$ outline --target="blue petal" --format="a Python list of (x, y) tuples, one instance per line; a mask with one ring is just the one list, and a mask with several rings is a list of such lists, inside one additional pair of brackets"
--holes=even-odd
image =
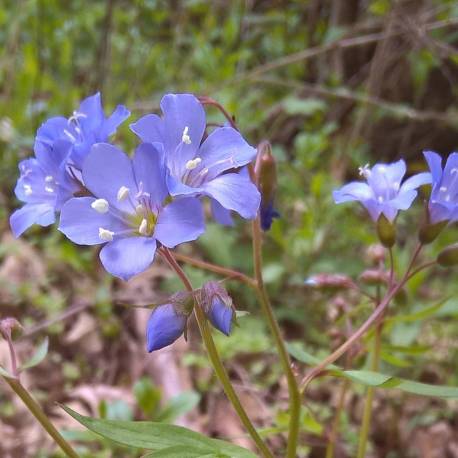
[(133, 209), (129, 199), (118, 202), (117, 195), (120, 188), (125, 185), (130, 191), (132, 197), (139, 192), (137, 186), (134, 176), (131, 160), (127, 155), (117, 148), (107, 143), (94, 144), (84, 163), (83, 170), (83, 178), (86, 186), (97, 198), (103, 198), (120, 209), (132, 213)]
[(101, 96), (99, 92), (93, 95), (88, 97), (81, 102), (78, 111), (86, 116), (78, 118), (78, 121), (82, 126), (85, 131), (90, 130), (94, 131), (100, 128), (104, 120), (104, 114), (101, 100)]
[(71, 199), (64, 204), (61, 211), (60, 224), (58, 229), (76, 244), (85, 245), (93, 245), (105, 243), (99, 236), (99, 229), (101, 228), (109, 230), (113, 232), (125, 231), (130, 229), (128, 225), (110, 213), (99, 213), (90, 206), (96, 200), (92, 197), (81, 197)]
[[(65, 138), (64, 130), (68, 128), (68, 120), (65, 118), (60, 116), (58, 117), (54, 117), (49, 119), (38, 128), (35, 140), (34, 148), (35, 154), (40, 154), (43, 149), (46, 153), (48, 147), (52, 145), (55, 140)], [(67, 139), (68, 142), (71, 146), (71, 142)]]
[(48, 204), (27, 204), (15, 211), (10, 217), (10, 225), (13, 233), (16, 238), (18, 237), (33, 224), (37, 224), (44, 227), (53, 224), (55, 220), (55, 214), (53, 206)]
[(442, 159), (440, 155), (432, 151), (426, 151), (423, 153), (427, 162), (432, 175), (433, 184), (434, 186), (439, 185), (442, 177)]
[(211, 180), (228, 169), (237, 168), (250, 163), (256, 155), (256, 149), (250, 146), (243, 138), (238, 131), (230, 127), (222, 127), (215, 130), (211, 133), (203, 143), (197, 155), (202, 159), (200, 166), (195, 169), (191, 175), (196, 174), (203, 169), (209, 169), (205, 177), (205, 181)]
[(400, 192), (415, 190), (419, 187), (426, 184), (431, 184), (432, 180), (431, 173), (425, 172), (414, 175), (406, 180), (405, 180), (400, 189)]
[(186, 316), (177, 313), (172, 304), (167, 304), (156, 307), (153, 311), (148, 321), (146, 334), (147, 346), (147, 351), (150, 352), (163, 348), (171, 344), (179, 338), (183, 334), (186, 324)]
[(338, 204), (350, 201), (362, 201), (374, 198), (374, 194), (372, 190), (366, 183), (360, 182), (352, 182), (345, 185), (338, 190), (333, 191), (333, 197), (336, 204)]
[(454, 212), (455, 206), (451, 206), (444, 202), (439, 202), (431, 200), (428, 205), (430, 222), (434, 224), (452, 219)]
[(205, 230), (204, 216), (202, 206), (199, 200), (192, 198), (182, 198), (172, 202), (166, 206), (159, 214), (155, 229), (154, 236), (157, 240), (167, 247), (172, 248), (181, 243), (196, 240)]
[(258, 190), (251, 180), (244, 175), (233, 173), (229, 173), (220, 176), (207, 183), (203, 187), (205, 193), (220, 203), (226, 209), (235, 211), (241, 215), (244, 219), (253, 219), (256, 217), (260, 203), (260, 194)]
[(171, 172), (167, 170), (166, 179), (168, 190), (171, 196), (195, 196), (203, 192), (203, 189), (200, 187), (192, 187), (185, 184), (179, 179), (175, 176), (170, 173)]
[(366, 209), (369, 213), (371, 218), (375, 223), (381, 215), (383, 208), (375, 199), (371, 198), (372, 199), (362, 200), (361, 202), (362, 204)]
[(443, 193), (453, 195), (457, 192), (458, 184), (458, 153), (454, 153), (449, 154), (443, 173), (441, 183), (441, 187), (446, 188), (446, 192)]
[(226, 209), (214, 199), (210, 199), (211, 205), (211, 209), (213, 217), (218, 223), (227, 226), (234, 226), (234, 221), (231, 214), (231, 211)]
[[(164, 144), (166, 155), (166, 159), (171, 170), (179, 176), (184, 172), (187, 161), (193, 159), (200, 145), (206, 126), (206, 118), (204, 109), (202, 105), (194, 95), (190, 94), (166, 94), (161, 101), (161, 108), (164, 114), (163, 120), (164, 126)], [(182, 142), (183, 131), (188, 126), (188, 133), (191, 143), (187, 144)]]
[(100, 136), (102, 141), (106, 141), (106, 139), (115, 133), (118, 126), (126, 120), (130, 115), (130, 111), (123, 105), (118, 105), (112, 114), (108, 118), (104, 120), (101, 131)]
[(143, 191), (150, 193), (152, 204), (160, 205), (168, 195), (168, 191), (166, 183), (166, 170), (164, 160), (163, 144), (157, 143), (153, 144), (147, 143), (143, 143), (137, 147), (133, 160), (133, 165), (135, 177), (138, 185), (143, 182)]
[(164, 143), (164, 127), (162, 119), (158, 116), (154, 114), (147, 114), (139, 119), (137, 122), (130, 124), (130, 129), (144, 142), (153, 143), (157, 142), (160, 143)]
[(233, 318), (234, 313), (231, 307), (226, 306), (217, 296), (213, 300), (209, 310), (207, 311), (208, 317), (210, 321), (215, 328), (219, 330), (226, 335), (229, 336), (231, 331)]
[(369, 185), (377, 196), (386, 194), (387, 191), (391, 191), (393, 189), (399, 189), (400, 184), (406, 172), (406, 165), (404, 160), (400, 160), (390, 164), (375, 164), (368, 175), (367, 180)]
[(100, 258), (103, 265), (106, 270), (113, 275), (127, 281), (133, 276), (145, 271), (153, 262), (156, 249), (156, 239), (149, 237), (131, 237), (127, 238), (121, 238), (108, 243), (104, 246), (100, 253)]

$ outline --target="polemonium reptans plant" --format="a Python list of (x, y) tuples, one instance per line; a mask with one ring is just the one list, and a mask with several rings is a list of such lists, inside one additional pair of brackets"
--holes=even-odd
[[(249, 145), (226, 110), (213, 99), (186, 94), (166, 94), (161, 103), (162, 113), (146, 115), (130, 125), (141, 141), (131, 157), (107, 141), (119, 125), (130, 113), (121, 105), (106, 119), (101, 106), (100, 94), (84, 100), (71, 118), (52, 118), (39, 129), (35, 143), (35, 157), (21, 162), (16, 194), (25, 205), (10, 217), (12, 231), (17, 237), (33, 224), (51, 225), (60, 212), (59, 230), (78, 245), (101, 245), (100, 260), (109, 273), (125, 281), (147, 269), (159, 254), (183, 283), (184, 289), (153, 305), (146, 327), (146, 351), (153, 352), (170, 345), (182, 336), (186, 338), (191, 316), (195, 318), (211, 364), (228, 398), (257, 449), (258, 456), (246, 449), (221, 441), (216, 441), (182, 428), (154, 423), (121, 422), (90, 419), (65, 408), (68, 413), (93, 431), (127, 445), (159, 451), (179, 456), (274, 457), (273, 453), (248, 416), (229, 378), (213, 339), (210, 325), (229, 337), (236, 322), (236, 308), (224, 285), (225, 280), (240, 281), (255, 294), (271, 332), (288, 387), (288, 432), (283, 457), (296, 458), (301, 430), (301, 405), (310, 382), (326, 372), (328, 367), (344, 355), (347, 369), (355, 364), (354, 344), (358, 342), (364, 350), (368, 342), (373, 343), (371, 370), (345, 370), (332, 365), (332, 373), (366, 385), (367, 393), (359, 438), (357, 458), (365, 457), (371, 417), (373, 388), (386, 383), (416, 394), (458, 397), (456, 388), (415, 383), (379, 373), (379, 367), (384, 320), (391, 311), (390, 303), (403, 297), (406, 284), (416, 274), (437, 265), (446, 267), (458, 264), (458, 245), (452, 245), (441, 251), (435, 260), (420, 262), (424, 246), (434, 241), (444, 227), (457, 219), (458, 197), (458, 153), (449, 157), (443, 171), (440, 156), (432, 152), (424, 153), (431, 173), (421, 172), (406, 179), (405, 161), (361, 167), (359, 172), (366, 180), (348, 183), (333, 193), (336, 203), (356, 201), (363, 205), (376, 225), (381, 244), (370, 249), (368, 255), (374, 265), (355, 279), (343, 274), (320, 273), (305, 281), (305, 290), (312, 288), (340, 293), (340, 304), (349, 290), (370, 303), (373, 311), (355, 329), (351, 327), (343, 342), (317, 365), (315, 356), (286, 345), (272, 309), (263, 278), (262, 237), (279, 215), (274, 206), (277, 188), (275, 160), (268, 142), (262, 141), (256, 149)], [(208, 200), (215, 220), (227, 225), (233, 225), (231, 211), (251, 221), (254, 276), (170, 251), (178, 245), (195, 240), (205, 232), (204, 213)], [(404, 271), (396, 272), (394, 258), (398, 215), (411, 207), (422, 186), (431, 184), (432, 190), (416, 246)], [(0, 321), (0, 333), (8, 341), (11, 354), (11, 372), (0, 367), (1, 375), (69, 457), (78, 457), (71, 445), (56, 429), (21, 383), (11, 333), (17, 323), (11, 319)], [(188, 263), (222, 276), (222, 280), (193, 286), (178, 262)], [(206, 122), (206, 105), (218, 107), (230, 125), (210, 129)], [(326, 457), (333, 457), (339, 424), (340, 406), (336, 411), (327, 440)], [(302, 377), (292, 368), (290, 351), (298, 361), (315, 365)]]

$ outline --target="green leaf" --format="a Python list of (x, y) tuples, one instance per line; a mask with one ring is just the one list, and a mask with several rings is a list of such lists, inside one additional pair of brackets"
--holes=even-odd
[(180, 394), (171, 399), (165, 407), (159, 414), (156, 419), (156, 421), (167, 422), (171, 422), (182, 415), (190, 411), (197, 406), (200, 400), (200, 395), (193, 391), (189, 391)]
[(221, 458), (226, 458), (228, 455), (217, 453), (212, 452), (208, 454), (199, 449), (195, 449), (179, 445), (179, 446), (170, 447), (159, 451), (153, 452), (143, 456), (143, 458)]
[[(418, 395), (452, 399), (458, 399), (458, 387), (454, 387), (441, 385), (432, 385), (409, 380), (377, 372), (362, 370), (346, 370), (334, 365), (327, 366), (331, 371), (331, 375), (343, 377), (368, 386), (380, 388), (396, 388), (406, 392)], [(291, 355), (300, 361), (313, 365), (317, 365), (321, 360), (308, 353), (296, 344), (287, 344), (287, 348)]]
[(36, 366), (42, 362), (46, 356), (48, 352), (48, 346), (49, 342), (47, 336), (36, 349), (34, 353), (31, 358), (20, 366), (19, 370), (22, 371)]
[[(66, 406), (61, 406), (69, 415), (90, 430), (104, 437), (120, 444), (136, 448), (156, 451), (162, 451), (180, 446), (189, 450), (199, 450), (200, 456), (204, 455), (232, 458), (256, 458), (254, 454), (248, 450), (217, 439), (211, 439), (191, 430), (178, 426), (146, 421), (129, 421), (101, 420), (81, 415)], [(154, 456), (162, 456), (155, 454)]]

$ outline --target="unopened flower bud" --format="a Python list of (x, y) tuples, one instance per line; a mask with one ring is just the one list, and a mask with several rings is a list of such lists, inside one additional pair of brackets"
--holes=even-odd
[(366, 253), (367, 260), (371, 263), (375, 265), (378, 265), (385, 260), (385, 248), (380, 244), (372, 244), (367, 248)]
[(389, 277), (386, 271), (375, 269), (368, 269), (361, 273), (359, 280), (364, 283), (368, 285), (383, 285), (388, 283)]
[(186, 330), (187, 319), (192, 310), (192, 295), (184, 292), (174, 294), (170, 299), (170, 303), (158, 305), (152, 312), (148, 321), (146, 334), (147, 346), (147, 351), (150, 352), (160, 349), (169, 345), (176, 341)]
[(444, 267), (449, 267), (454, 266), (458, 264), (458, 242), (447, 247), (438, 254), (437, 259), (438, 264)]
[(260, 212), (261, 226), (264, 231), (269, 230), (272, 224), (273, 218), (277, 218), (281, 215), (275, 210), (274, 205), (275, 196), (277, 188), (277, 180), (276, 163), (272, 151), (270, 143), (264, 140), (258, 147), (258, 157), (256, 165), (256, 178), (261, 196)]
[(1, 335), (7, 340), (11, 339), (11, 335), (13, 330), (18, 329), (16, 330), (21, 330), (23, 329), (21, 324), (20, 324), (18, 320), (12, 317), (7, 317), (7, 318), (0, 320), (0, 335)]
[(310, 277), (303, 283), (306, 285), (317, 289), (324, 290), (332, 290), (349, 289), (353, 287), (353, 280), (349, 277), (345, 275), (341, 274), (333, 274), (321, 273)]
[(213, 281), (209, 281), (202, 286), (201, 293), (201, 301), (203, 309), (205, 313), (212, 325), (223, 333), (228, 336), (231, 332), (232, 326), (235, 316), (232, 300), (225, 289), (219, 282)]
[(387, 248), (391, 248), (395, 244), (396, 238), (396, 231), (395, 224), (391, 222), (382, 214), (381, 214), (377, 221), (377, 232), (379, 239), (383, 246)]

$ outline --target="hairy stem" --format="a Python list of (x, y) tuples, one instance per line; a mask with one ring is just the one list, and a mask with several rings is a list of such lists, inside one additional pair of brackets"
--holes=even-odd
[(186, 275), (177, 262), (172, 254), (167, 248), (163, 247), (160, 252), (181, 280), (187, 290), (194, 294), (194, 311), (197, 323), (205, 346), (216, 375), (222, 385), (225, 392), (243, 424), (260, 451), (263, 457), (270, 458), (274, 457), (264, 442), (251, 422), (242, 405), (232, 385), (228, 375), (219, 355), (211, 334), (206, 317), (194, 293), (192, 285)]
[(29, 410), (58, 445), (67, 456), (71, 458), (78, 458), (78, 454), (73, 449), (69, 443), (65, 440), (51, 422), (38, 404), (20, 382), (17, 378), (4, 377), (3, 378), (23, 402)]
[(264, 284), (262, 272), (262, 237), (260, 225), (259, 215), (252, 223), (253, 254), (255, 275), (257, 286), (256, 292), (263, 312), (266, 318), (274, 339), (283, 370), (287, 378), (289, 397), (289, 406), (290, 416), (288, 441), (286, 458), (295, 458), (299, 432), (299, 424), (301, 404), (300, 395), (297, 382), (291, 366), (291, 361), (283, 340), (279, 326), (275, 318), (269, 298)]
[(204, 261), (195, 259), (191, 257), (178, 253), (174, 253), (174, 257), (178, 260), (202, 269), (210, 271), (218, 274), (223, 275), (229, 278), (238, 280), (244, 283), (252, 288), (256, 288), (257, 284), (254, 279), (240, 272), (217, 265)]

